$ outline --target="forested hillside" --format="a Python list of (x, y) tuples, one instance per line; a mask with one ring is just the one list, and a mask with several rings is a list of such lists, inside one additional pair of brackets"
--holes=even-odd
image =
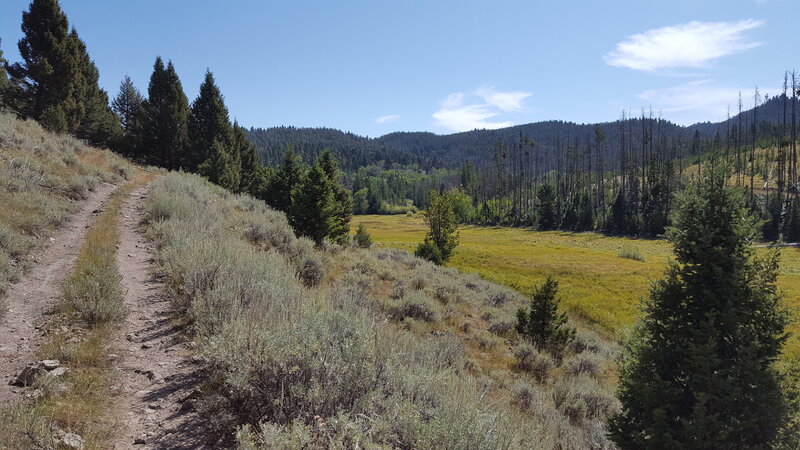
[[(549, 154), (566, 145), (585, 146), (593, 140), (596, 127), (603, 131), (609, 146), (609, 162), (619, 157), (619, 151), (614, 148), (621, 145), (623, 123), (640, 138), (643, 129), (656, 128), (662, 138), (679, 141), (684, 145), (690, 145), (693, 139), (713, 139), (717, 133), (722, 135), (739, 125), (749, 127), (755, 113), (761, 135), (775, 133), (775, 126), (783, 123), (784, 95), (773, 96), (753, 107), (754, 98), (747, 93), (740, 113), (737, 109), (737, 99), (731, 98), (731, 118), (721, 122), (703, 122), (683, 127), (661, 117), (654, 111), (625, 112), (619, 120), (594, 124), (584, 124), (555, 120), (532, 123), (493, 130), (479, 130), (443, 135), (426, 132), (395, 132), (376, 138), (369, 138), (329, 128), (303, 128), (293, 127), (249, 128), (248, 136), (265, 164), (274, 164), (280, 161), (284, 150), (290, 146), (307, 161), (311, 161), (325, 148), (331, 148), (342, 163), (342, 169), (349, 170), (383, 161), (387, 166), (416, 164), (423, 169), (438, 168), (458, 168), (467, 160), (478, 166), (491, 164), (493, 148), (499, 143), (509, 146), (515, 145), (521, 137), (535, 143), (540, 152)], [(634, 124), (628, 123), (630, 118), (635, 118)]]

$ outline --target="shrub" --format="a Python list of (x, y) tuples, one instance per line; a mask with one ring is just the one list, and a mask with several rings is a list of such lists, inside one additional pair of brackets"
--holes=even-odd
[(552, 392), (552, 396), (555, 407), (574, 422), (589, 418), (604, 419), (619, 410), (619, 404), (614, 395), (602, 387), (593, 379), (581, 376), (564, 379), (557, 382)]
[(415, 290), (421, 290), (425, 288), (426, 284), (426, 283), (425, 279), (419, 277), (414, 279), (411, 283), (411, 287)]
[(371, 237), (367, 231), (365, 226), (363, 224), (359, 224), (355, 233), (354, 240), (357, 246), (361, 248), (369, 248), (372, 243)]
[(519, 369), (532, 375), (534, 379), (540, 382), (545, 382), (549, 377), (550, 373), (556, 366), (556, 360), (550, 355), (540, 351), (530, 344), (521, 344), (514, 348), (514, 355), (517, 361), (516, 366)]
[(618, 257), (622, 258), (635, 260), (637, 261), (644, 262), (645, 258), (638, 249), (631, 247), (624, 247), (618, 252)]
[(296, 239), (291, 229), (287, 223), (276, 220), (267, 221), (251, 222), (246, 225), (244, 235), (249, 241), (257, 245), (264, 246), (266, 249), (273, 248), (282, 253), (287, 252)]
[(402, 299), (405, 294), (405, 289), (404, 284), (400, 281), (394, 281), (392, 287), (392, 289), (389, 295), (390, 299)]
[(29, 252), (36, 244), (35, 238), (28, 236), (26, 236), (0, 223), (0, 248), (13, 258), (18, 259)]
[(297, 276), (305, 285), (310, 287), (319, 285), (324, 278), (326, 272), (324, 263), (321, 255), (314, 250), (314, 243), (309, 239), (305, 238), (301, 238), (295, 240), (289, 248), (289, 254), (290, 260), (294, 262)]
[(513, 322), (509, 321), (502, 320), (492, 324), (488, 329), (489, 332), (495, 335), (503, 337), (508, 337), (514, 329), (515, 325)]
[(414, 255), (420, 258), (424, 259), (433, 263), (437, 265), (441, 265), (445, 262), (442, 254), (438, 247), (433, 243), (433, 241), (426, 237), (422, 244), (420, 243), (414, 253)]
[(320, 284), (324, 278), (325, 274), (325, 269), (324, 264), (319, 256), (311, 254), (304, 257), (298, 268), (297, 274), (301, 281), (307, 286), (316, 286)]
[(603, 361), (599, 356), (591, 353), (582, 353), (566, 361), (566, 372), (572, 375), (587, 375), (593, 377), (598, 377), (602, 369)]
[(521, 380), (517, 380), (511, 389), (511, 402), (523, 409), (530, 409), (536, 402), (541, 401), (540, 396), (541, 394), (537, 388), (525, 381)]
[(435, 306), (430, 298), (418, 292), (414, 292), (401, 301), (397, 304), (390, 306), (388, 312), (391, 318), (397, 321), (400, 321), (406, 318), (410, 318), (426, 322), (431, 322), (436, 320)]

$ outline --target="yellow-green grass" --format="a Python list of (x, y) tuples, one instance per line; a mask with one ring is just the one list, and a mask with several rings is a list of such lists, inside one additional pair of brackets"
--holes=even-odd
[[(648, 294), (652, 281), (662, 278), (672, 255), (672, 248), (668, 241), (611, 237), (596, 233), (574, 233), (558, 231), (542, 232), (518, 228), (462, 226), (460, 230), (460, 243), (447, 265), (465, 272), (475, 272), (488, 280), (514, 288), (526, 295), (548, 275), (553, 275), (560, 283), (561, 304), (572, 318), (593, 326), (615, 338), (622, 336), (635, 322), (640, 312), (640, 303)], [(421, 217), (400, 215), (388, 216), (367, 215), (353, 217), (353, 230), (359, 224), (364, 224), (376, 244), (412, 251), (424, 237), (426, 227)], [(785, 248), (782, 252), (779, 286), (785, 293), (784, 303), (794, 310), (800, 307), (800, 248)], [(800, 358), (800, 323), (794, 323), (789, 327), (792, 333), (785, 350), (785, 358)], [(623, 249), (632, 250), (644, 258), (643, 262), (618, 256)]]

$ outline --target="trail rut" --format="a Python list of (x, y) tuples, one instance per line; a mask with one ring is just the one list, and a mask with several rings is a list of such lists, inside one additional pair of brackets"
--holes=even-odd
[(18, 282), (11, 286), (6, 295), (9, 310), (0, 322), (0, 373), (3, 377), (0, 384), (0, 408), (16, 402), (22, 389), (8, 385), (26, 365), (35, 361), (35, 353), (40, 344), (40, 339), (47, 320), (46, 316), (52, 309), (62, 291), (63, 282), (71, 272), (81, 248), (88, 228), (94, 219), (93, 212), (101, 208), (115, 188), (112, 184), (104, 183), (96, 188), (66, 223), (51, 236), (49, 243), (37, 250), (29, 258), (36, 264)]
[(147, 195), (147, 187), (133, 190), (123, 206), (120, 224), (120, 243), (117, 260), (122, 278), (122, 285), (126, 293), (124, 300), (128, 313), (114, 347), (120, 350), (120, 358), (117, 367), (118, 388), (114, 400), (122, 421), (122, 429), (115, 448), (196, 448), (202, 445), (193, 440), (199, 438), (196, 433), (187, 432), (189, 420), (193, 415), (191, 408), (192, 400), (185, 400), (191, 394), (197, 379), (196, 372), (198, 368), (183, 340), (182, 330), (175, 324), (171, 305), (164, 291), (164, 283), (154, 276), (152, 245), (141, 232), (142, 204)]

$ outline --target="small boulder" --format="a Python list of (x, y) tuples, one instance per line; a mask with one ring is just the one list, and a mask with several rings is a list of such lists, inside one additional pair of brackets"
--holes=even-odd
[(68, 371), (68, 369), (64, 367), (59, 367), (51, 371), (46, 372), (46, 375), (50, 377), (57, 377), (65, 375)]
[(70, 449), (77, 449), (79, 450), (85, 448), (85, 442), (83, 438), (79, 435), (74, 433), (64, 431), (60, 429), (56, 429), (56, 436), (61, 446)]
[(43, 360), (39, 363), (44, 369), (49, 371), (57, 368), (61, 365), (59, 360)]

